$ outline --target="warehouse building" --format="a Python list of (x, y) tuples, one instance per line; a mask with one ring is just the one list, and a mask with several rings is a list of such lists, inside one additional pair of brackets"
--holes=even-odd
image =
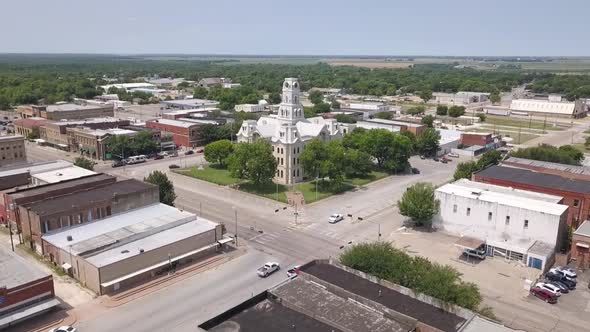
[(59, 301), (55, 297), (53, 280), (51, 274), (45, 273), (33, 266), (23, 258), (8, 250), (0, 247), (0, 330), (10, 327), (27, 319), (34, 317), (51, 309), (59, 305)]
[(580, 225), (583, 221), (590, 218), (590, 181), (586, 180), (577, 179), (551, 174), (547, 174), (530, 170), (504, 166), (497, 166), (495, 165), (473, 174), (474, 181), (492, 184), (519, 189), (563, 197), (564, 199), (562, 203), (569, 206), (567, 224), (575, 228)]
[(54, 121), (69, 120), (78, 120), (90, 118), (110, 117), (114, 117), (114, 108), (112, 104), (89, 104), (85, 102), (77, 103), (62, 103), (44, 106), (45, 105), (37, 105), (19, 106), (16, 111), (20, 114), (22, 118), (40, 117), (45, 119)]
[(557, 117), (571, 117), (576, 118), (585, 117), (588, 111), (586, 104), (581, 100), (577, 100), (574, 102), (567, 102), (547, 100), (527, 99), (517, 99), (511, 101), (510, 108), (510, 115), (531, 115)]
[(199, 99), (185, 99), (181, 100), (177, 100), (161, 101), (160, 104), (163, 107), (167, 109), (174, 109), (183, 110), (203, 108), (216, 108), (219, 104), (219, 102), (211, 100)]
[(193, 147), (201, 146), (204, 141), (201, 135), (201, 129), (204, 123), (180, 120), (160, 119), (146, 121), (146, 126), (161, 131), (163, 135), (172, 134), (174, 143), (178, 146)]
[(105, 219), (76, 226), (63, 231), (43, 235), (43, 251), (50, 260), (63, 268), (84, 285), (98, 294), (105, 294), (114, 292), (173, 269), (178, 265), (188, 263), (199, 257), (215, 252), (228, 239), (223, 239), (222, 226), (193, 214), (160, 203), (113, 215)]
[(46, 233), (51, 232), (100, 219), (103, 219), (115, 214), (159, 202), (159, 190), (157, 186), (133, 179), (128, 179), (67, 194), (17, 206), (20, 219), (20, 225), (24, 239), (29, 239), (31, 248), (42, 254), (41, 237)]
[(408, 332), (412, 331), (431, 332), (508, 332), (513, 330), (483, 318), (471, 311), (457, 306), (445, 303), (431, 297), (347, 267), (331, 260), (314, 260), (300, 267), (297, 271), (297, 276), (285, 281), (270, 289), (252, 297), (246, 301), (201, 324), (197, 331), (223, 332), (230, 331), (269, 331), (278, 332), (309, 331), (342, 332), (360, 331), (367, 332)]
[(558, 175), (566, 178), (590, 181), (590, 167), (565, 164), (543, 161), (513, 157), (510, 157), (502, 162), (502, 165), (535, 171), (540, 173)]
[(563, 197), (493, 185), (463, 179), (436, 189), (435, 196), (440, 202), (440, 212), (432, 224), (437, 228), (462, 237), (457, 244), (464, 249), (473, 249), (484, 247), (488, 256), (499, 256), (509, 260), (519, 261), (529, 266), (543, 270), (552, 264), (555, 249), (560, 245), (565, 230), (568, 206), (562, 204)]

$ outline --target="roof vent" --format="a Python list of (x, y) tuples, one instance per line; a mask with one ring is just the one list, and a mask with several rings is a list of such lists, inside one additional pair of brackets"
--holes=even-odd
[(59, 172), (57, 172), (56, 175), (58, 176), (62, 176), (63, 174)]
[(124, 250), (120, 252), (123, 254), (129, 253), (129, 250)]
[(74, 238), (70, 235), (68, 235), (66, 239), (68, 240), (66, 241), (72, 241), (73, 239)]
[(141, 253), (145, 252), (143, 251), (145, 250), (140, 248), (139, 251)]

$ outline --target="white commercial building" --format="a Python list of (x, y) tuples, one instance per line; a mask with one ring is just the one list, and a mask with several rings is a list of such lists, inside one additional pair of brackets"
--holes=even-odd
[(351, 103), (341, 105), (341, 109), (348, 109), (358, 111), (363, 113), (363, 119), (370, 119), (378, 113), (385, 112), (390, 112), (390, 106), (384, 103), (380, 102), (349, 102)]
[(459, 146), (462, 132), (461, 131), (446, 129), (436, 129), (440, 136), (439, 145), (439, 149), (436, 155), (443, 155), (449, 153), (454, 149), (455, 149)]
[(464, 91), (460, 91), (456, 93), (433, 93), (433, 98), (437, 104), (454, 105), (467, 105), (477, 103), (483, 103), (488, 101), (490, 93), (476, 92)]
[[(433, 225), (437, 228), (466, 239), (475, 239), (481, 242), (469, 242), (476, 248), (484, 244), (487, 256), (499, 256), (509, 260), (515, 260), (536, 268), (543, 270), (550, 265), (555, 249), (560, 243), (565, 228), (568, 206), (562, 204), (562, 197), (475, 182), (463, 179), (436, 189), (435, 196), (440, 202), (440, 212), (435, 218)], [(459, 245), (465, 248), (470, 248), (466, 245)]]
[(516, 115), (544, 115), (556, 117), (573, 117), (577, 118), (585, 116), (588, 111), (586, 104), (581, 99), (574, 102), (559, 102), (547, 100), (527, 99), (517, 99), (511, 101), (510, 108), (511, 114)]
[(129, 92), (130, 91), (134, 89), (155, 89), (156, 85), (150, 83), (141, 82), (137, 83), (123, 83), (104, 85), (100, 87), (106, 92), (112, 87), (119, 89), (122, 89)]
[(273, 154), (277, 161), (277, 167), (275, 181), (282, 184), (290, 184), (302, 181), (304, 176), (299, 157), (303, 151), (307, 142), (316, 137), (325, 142), (335, 139), (340, 139), (342, 135), (335, 119), (325, 119), (321, 117), (305, 118), (303, 107), (300, 100), (300, 86), (297, 78), (286, 78), (283, 84), (282, 93), (282, 100), (277, 115), (261, 117), (258, 121), (252, 120), (245, 120), (237, 135), (238, 142), (252, 142), (258, 139), (266, 139), (272, 144)]
[(265, 104), (237, 104), (234, 108), (236, 112), (240, 112), (253, 113), (263, 112), (265, 108)]

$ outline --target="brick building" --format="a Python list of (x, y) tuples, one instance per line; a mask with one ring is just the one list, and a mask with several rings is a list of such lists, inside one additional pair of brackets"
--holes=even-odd
[(111, 117), (107, 117), (105, 118), (96, 118), (79, 121), (65, 121), (48, 123), (43, 127), (40, 128), (40, 135), (41, 139), (45, 140), (48, 144), (59, 147), (66, 150), (70, 151), (70, 143), (71, 139), (69, 139), (67, 129), (77, 127), (83, 127), (91, 129), (106, 129), (117, 128), (121, 126), (128, 126), (131, 122), (128, 120), (123, 120)]
[(493, 138), (491, 133), (478, 133), (466, 132), (461, 134), (460, 144), (467, 146), (473, 146), (475, 145), (485, 147), (485, 146), (494, 142)]
[(23, 119), (18, 119), (14, 121), (14, 127), (15, 133), (22, 136), (27, 137), (35, 131), (39, 134), (39, 128), (45, 126), (47, 122), (47, 120), (43, 118), (37, 117), (33, 117), (29, 118)]
[(53, 231), (103, 218), (132, 209), (159, 202), (159, 190), (157, 186), (133, 179), (129, 179), (68, 194), (17, 206), (20, 219), (20, 223), (24, 239), (29, 242), (31, 248), (41, 253), (41, 238), (43, 234)]
[(163, 135), (172, 134), (174, 143), (178, 146), (192, 147), (196, 147), (201, 145), (203, 141), (200, 130), (204, 123), (177, 120), (163, 119), (155, 119), (157, 120), (146, 121), (146, 127), (159, 130)]
[(501, 163), (513, 167), (535, 171), (540, 173), (551, 174), (573, 179), (585, 180), (590, 181), (590, 167), (564, 164), (542, 161), (514, 157), (510, 157)]
[(57, 121), (64, 120), (78, 120), (90, 118), (110, 117), (114, 117), (114, 108), (112, 104), (92, 104), (82, 103), (78, 104), (72, 103), (61, 103), (63, 104), (46, 105), (35, 105), (19, 106), (16, 111), (23, 118), (40, 117), (49, 120)]
[(15, 136), (0, 136), (0, 166), (5, 166), (5, 165), (21, 163), (26, 161), (26, 155), (24, 137), (19, 135)]
[(590, 218), (590, 181), (573, 179), (552, 174), (546, 174), (524, 169), (502, 166), (492, 166), (473, 174), (473, 180), (475, 181), (537, 192), (564, 197), (562, 204), (569, 205), (568, 213), (567, 224), (575, 228), (585, 220)]
[(586, 220), (574, 231), (572, 235), (571, 252), (571, 258), (576, 261), (576, 266), (579, 268), (584, 270), (590, 267), (590, 220)]
[(116, 177), (105, 174), (96, 174), (80, 178), (68, 180), (53, 184), (43, 185), (35, 187), (8, 190), (0, 194), (0, 220), (9, 220), (20, 229), (20, 216), (16, 207), (18, 206), (59, 196), (76, 193), (76, 192), (116, 182)]
[(23, 258), (8, 250), (0, 247), (0, 330), (10, 327), (26, 319), (36, 316), (53, 308), (59, 304), (58, 300), (54, 298), (54, 286), (52, 276), (39, 270)]

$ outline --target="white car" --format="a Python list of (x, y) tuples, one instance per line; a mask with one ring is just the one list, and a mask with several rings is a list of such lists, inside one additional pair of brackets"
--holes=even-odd
[(300, 267), (300, 266), (297, 265), (287, 271), (287, 277), (289, 278), (293, 278), (297, 276), (298, 275), (298, 271)]
[(329, 217), (329, 223), (334, 224), (338, 222), (343, 220), (344, 218), (345, 217), (341, 214), (337, 213), (333, 214)]
[(76, 332), (77, 330), (76, 328), (69, 326), (63, 326), (49, 330), (49, 332)]
[(542, 283), (537, 283), (535, 286), (542, 289), (546, 290), (557, 296), (561, 296), (561, 291), (558, 287), (547, 283), (544, 283), (540, 282)]
[(574, 269), (567, 267), (557, 267), (550, 269), (550, 272), (556, 274), (561, 275), (568, 279), (568, 280), (575, 281), (577, 280), (577, 275)]
[(459, 155), (456, 153), (448, 153), (447, 156), (454, 158), (459, 158)]
[(279, 263), (275, 262), (269, 262), (265, 264), (260, 268), (257, 271), (258, 276), (262, 277), (266, 277), (280, 269)]

